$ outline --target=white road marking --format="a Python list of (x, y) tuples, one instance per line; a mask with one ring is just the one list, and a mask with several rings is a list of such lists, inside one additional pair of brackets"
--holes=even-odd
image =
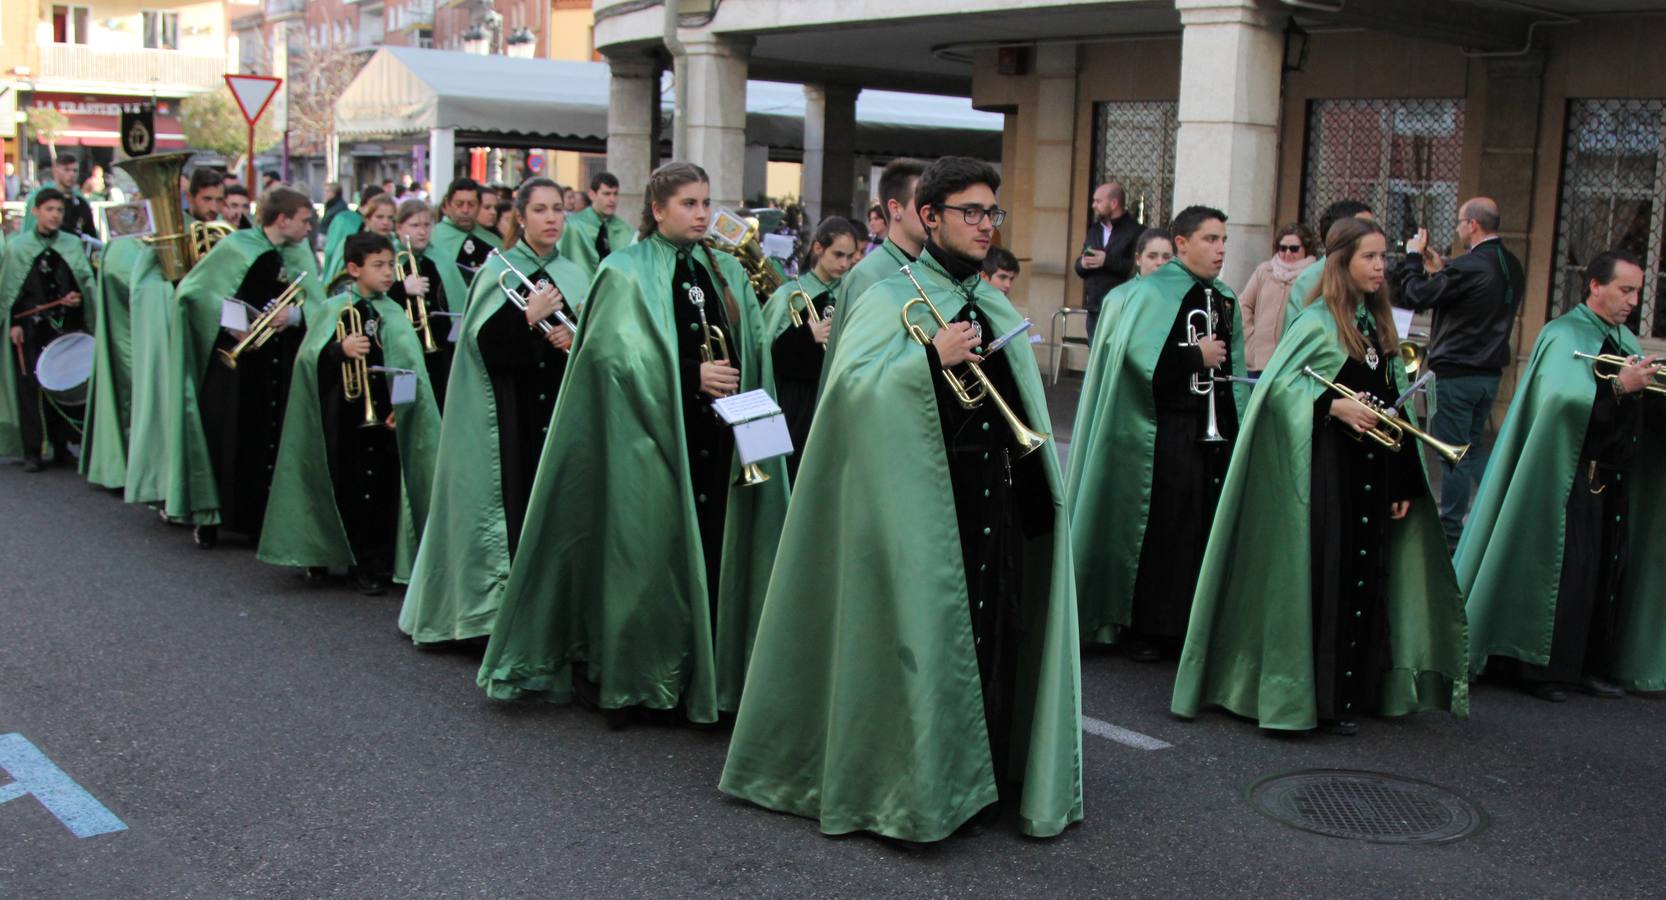
[(1083, 716), (1083, 728), (1085, 732), (1118, 743), (1141, 750), (1153, 751), (1171, 748), (1173, 745), (1160, 739), (1127, 729), (1092, 717)]

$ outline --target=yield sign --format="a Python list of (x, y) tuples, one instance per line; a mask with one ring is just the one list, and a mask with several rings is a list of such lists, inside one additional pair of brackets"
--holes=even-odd
[(252, 126), (266, 109), (282, 82), (281, 78), (253, 75), (228, 75), (223, 76), (247, 122)]

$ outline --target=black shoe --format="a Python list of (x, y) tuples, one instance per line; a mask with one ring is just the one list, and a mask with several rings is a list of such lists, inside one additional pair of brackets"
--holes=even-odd
[(876, 833), (870, 833), (876, 840), (885, 845), (911, 855), (921, 855), (928, 851), (929, 845), (925, 843), (898, 838)]
[(1563, 685), (1549, 682), (1542, 682), (1531, 685), (1528, 689), (1529, 693), (1536, 698), (1544, 701), (1557, 703), (1566, 702), (1567, 694)]
[(330, 582), (330, 576), (328, 567), (308, 567), (302, 570), (303, 582), (310, 588), (320, 588), (328, 586)]
[(1621, 686), (1613, 682), (1594, 675), (1586, 675), (1580, 681), (1578, 687), (1582, 692), (1595, 697), (1606, 699), (1619, 699), (1625, 697), (1625, 691)]
[(1329, 734), (1343, 736), (1356, 736), (1360, 728), (1355, 721), (1348, 719), (1338, 719), (1336, 720), (1321, 720), (1321, 729)]
[(1124, 647), (1125, 656), (1131, 660), (1141, 662), (1154, 662), (1160, 659), (1161, 655), (1157, 647), (1150, 642), (1142, 639), (1134, 638), (1125, 642)]
[(631, 707), (601, 710), (603, 717), (610, 730), (621, 731), (628, 727), (633, 717)]
[(196, 546), (200, 549), (207, 550), (215, 548), (218, 542), (218, 525), (199, 525), (194, 528), (193, 535)]
[(357, 589), (360, 594), (366, 596), (382, 596), (387, 592), (388, 584), (387, 579), (381, 576), (360, 574), (355, 579)]
[(26, 457), (23, 463), (22, 470), (27, 473), (38, 473), (44, 470), (44, 465), (42, 461), (39, 457)]

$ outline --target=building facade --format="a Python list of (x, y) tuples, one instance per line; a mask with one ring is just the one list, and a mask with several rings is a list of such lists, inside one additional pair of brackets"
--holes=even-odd
[(1131, 208), (1153, 226), (1192, 202), (1219, 206), (1230, 216), (1227, 281), (1241, 287), (1255, 265), (1272, 255), (1272, 235), (1283, 222), (1315, 222), (1323, 205), (1346, 196), (1370, 201), (1395, 239), (1427, 226), (1439, 245), (1453, 239), (1458, 204), (1476, 194), (1498, 199), (1506, 242), (1528, 265), (1529, 287), (1518, 329), (1518, 353), (1526, 354), (1543, 323), (1583, 300), (1578, 268), (1606, 246), (1625, 246), (1647, 261), (1648, 281), (1638, 327), (1652, 346), (1666, 344), (1666, 60), (1650, 51), (1666, 38), (1666, 4), (1587, 0), (1391, 3), (1378, 0), (1041, 0), (812, 3), (807, 0), (725, 0), (683, 4), (668, 23), (665, 6), (625, 0), (596, 0), (597, 44), (615, 73), (608, 165), (638, 185), (654, 161), (638, 135), (654, 72), (672, 66), (684, 82), (687, 134), (679, 130), (678, 153), (712, 169), (716, 196), (738, 200), (736, 111), (728, 95), (749, 76), (802, 82), (824, 119), (825, 143), (806, 155), (804, 194), (853, 213), (865, 198), (851, 197), (837, 132), (861, 88), (886, 88), (963, 94), (979, 108), (1004, 113), (1002, 205), (1013, 210), (1002, 236), (1025, 265), (1015, 297), (1037, 321), (1081, 301), (1081, 283), (1071, 269), (1089, 226), (1089, 199), (1095, 185), (1113, 177), (1129, 188)]

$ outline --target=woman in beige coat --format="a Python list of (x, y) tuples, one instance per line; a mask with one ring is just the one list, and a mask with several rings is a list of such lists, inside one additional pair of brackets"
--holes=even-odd
[(1239, 297), (1244, 331), (1245, 369), (1256, 374), (1265, 367), (1272, 356), (1284, 326), (1285, 302), (1292, 282), (1313, 261), (1312, 252), (1315, 243), (1311, 230), (1298, 222), (1281, 227), (1275, 240), (1274, 257), (1257, 266)]

